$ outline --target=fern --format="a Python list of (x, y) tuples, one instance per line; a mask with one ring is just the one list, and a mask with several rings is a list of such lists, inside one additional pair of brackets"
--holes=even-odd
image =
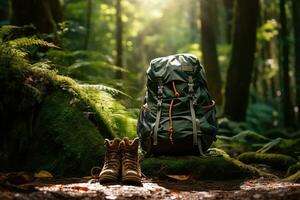
[(104, 91), (112, 95), (112, 96), (121, 95), (125, 96), (131, 99), (132, 99), (132, 97), (125, 93), (119, 90), (105, 85), (99, 84), (80, 84), (80, 87), (83, 88), (93, 89), (101, 91)]
[(40, 46), (52, 48), (60, 48), (52, 43), (47, 42), (43, 40), (35, 38), (21, 37), (23, 38), (19, 38), (9, 41), (8, 42), (9, 45), (16, 48), (32, 46)]
[(9, 35), (11, 32), (17, 28), (18, 28), (20, 27), (9, 25), (5, 25), (1, 27), (0, 30), (0, 37), (1, 41), (2, 39), (5, 35)]

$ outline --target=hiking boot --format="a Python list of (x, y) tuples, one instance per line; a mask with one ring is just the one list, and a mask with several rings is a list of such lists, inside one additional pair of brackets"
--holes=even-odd
[(141, 170), (138, 158), (138, 151), (139, 141), (137, 137), (133, 140), (129, 140), (126, 136), (120, 144), (120, 149), (122, 153), (122, 182), (126, 184), (141, 185)]
[(100, 183), (112, 183), (117, 182), (119, 178), (119, 174), (121, 166), (121, 154), (119, 150), (119, 147), (121, 140), (122, 139), (116, 138), (113, 140), (111, 140), (105, 139), (104, 145), (106, 148), (104, 164), (102, 169), (99, 175), (99, 179)]

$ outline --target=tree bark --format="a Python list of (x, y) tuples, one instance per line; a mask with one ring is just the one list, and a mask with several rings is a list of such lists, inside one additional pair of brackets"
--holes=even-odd
[(236, 121), (244, 121), (246, 117), (246, 112), (248, 104), (249, 90), (254, 61), (254, 56), (256, 45), (256, 37), (257, 21), (259, 13), (259, 0), (253, 0), (249, 1), (241, 0), (236, 0), (235, 11), (233, 36), (233, 40), (232, 53), (230, 62), (227, 74), (227, 80), (225, 97), (225, 101), (224, 114)]
[(188, 21), (190, 29), (190, 42), (192, 43), (196, 43), (198, 41), (199, 35), (199, 27), (197, 25), (198, 14), (197, 10), (197, 6), (194, 6), (198, 3), (197, 0), (189, 0), (188, 9)]
[(233, 16), (234, 0), (223, 0), (224, 5), (226, 10), (226, 20), (225, 18), (226, 24), (226, 28), (227, 26), (226, 33), (227, 43), (231, 43), (232, 39), (232, 32)]
[(280, 0), (280, 19), (281, 27), (280, 31), (281, 57), (281, 87), (282, 85), (281, 92), (282, 90), (281, 98), (283, 113), (283, 122), (285, 127), (292, 127), (294, 122), (293, 111), (290, 86), (289, 67), (289, 58), (290, 50), (288, 38), (287, 18), (285, 9), (286, 1), (284, 0)]
[(215, 28), (214, 23), (210, 23), (212, 19), (216, 19), (216, 11), (215, 4), (210, 1), (212, 0), (200, 0), (200, 6), (201, 28), (201, 43), (203, 55), (203, 61), (206, 71), (207, 78), (208, 80), (208, 84), (212, 97), (215, 101), (217, 105), (222, 105), (222, 83), (219, 66), (218, 59), (216, 44)]
[(0, 26), (1, 24), (2, 23), (4, 22), (2, 21), (7, 21), (9, 18), (9, 1), (7, 0), (8, 1), (4, 1), (0, 3)]
[(12, 12), (11, 24), (22, 26), (32, 24), (36, 27), (38, 32), (43, 33), (52, 33), (56, 31), (56, 26), (57, 22), (62, 20), (62, 15), (60, 7), (59, 0), (11, 0)]
[(86, 34), (84, 40), (84, 50), (87, 50), (88, 49), (88, 45), (90, 34), (90, 26), (91, 22), (92, 6), (92, 0), (87, 0), (86, 19)]
[[(123, 39), (122, 36), (123, 30), (122, 17), (122, 13), (121, 0), (116, 0), (116, 54), (117, 52), (116, 59), (116, 65), (120, 67), (123, 67), (123, 47), (122, 43)], [(118, 70), (116, 73), (116, 78), (118, 79), (122, 78), (122, 72)]]
[(292, 3), (293, 9), (292, 7), (293, 17), (294, 34), (295, 42), (295, 47), (294, 45), (295, 51), (295, 71), (296, 89), (296, 105), (298, 108), (298, 118), (297, 120), (298, 128), (300, 128), (300, 117), (299, 113), (300, 109), (300, 1), (294, 0), (296, 1), (292, 1), (293, 5)]

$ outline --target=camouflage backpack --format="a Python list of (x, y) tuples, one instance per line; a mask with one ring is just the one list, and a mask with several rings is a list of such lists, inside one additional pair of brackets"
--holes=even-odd
[(199, 60), (194, 56), (190, 54), (177, 54), (152, 60), (147, 71), (147, 89), (143, 105), (140, 112), (137, 127), (137, 133), (140, 139), (142, 149), (148, 155), (192, 155), (199, 154), (204, 155), (204, 153), (210, 146), (215, 139), (217, 128), (215, 104), (210, 97), (207, 85), (204, 68), (200, 64)]

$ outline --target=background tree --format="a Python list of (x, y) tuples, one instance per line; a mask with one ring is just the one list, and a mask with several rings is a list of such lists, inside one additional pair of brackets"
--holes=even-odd
[[(121, 0), (116, 0), (116, 65), (120, 67), (123, 67), (123, 43), (122, 45), (123, 39), (122, 34), (123, 30), (122, 17), (122, 11)], [(119, 69), (116, 74), (116, 78), (122, 78), (122, 73)]]
[(227, 42), (230, 43), (231, 43), (232, 39), (232, 29), (233, 31), (232, 27), (233, 15), (234, 4), (234, 0), (223, 0), (223, 3), (225, 7), (225, 12), (226, 34)]
[(251, 77), (254, 61), (254, 57), (256, 42), (256, 36), (257, 20), (259, 12), (259, 1), (257, 0), (246, 1), (242, 0), (237, 0), (235, 5), (234, 22), (232, 53), (228, 70), (227, 75), (227, 79), (225, 97), (225, 101), (224, 114), (237, 121), (241, 121), (245, 120), (247, 107), (248, 106), (249, 88), (251, 81)]
[(38, 32), (45, 33), (54, 33), (57, 29), (57, 23), (62, 21), (62, 12), (60, 2), (59, 0), (45, 0), (41, 1), (31, 0), (11, 0), (12, 12), (11, 24), (22, 26), (23, 25), (33, 24), (37, 28)]
[[(295, 47), (294, 45), (295, 51), (295, 71), (296, 89), (296, 105), (298, 108), (298, 112), (299, 114), (300, 106), (300, 1), (292, 1), (293, 21), (294, 29)], [(300, 117), (298, 113), (298, 128), (300, 125)]]
[(0, 27), (3, 23), (7, 22), (7, 21), (9, 17), (9, 1), (1, 1), (0, 4)]
[(201, 27), (201, 44), (203, 55), (203, 61), (206, 71), (207, 78), (209, 87), (211, 94), (217, 105), (222, 105), (222, 82), (220, 74), (216, 44), (216, 35), (215, 26), (217, 23), (217, 13), (216, 2), (212, 3), (212, 0), (200, 0), (200, 5)]
[(89, 39), (90, 35), (90, 31), (91, 27), (90, 28), (91, 22), (92, 6), (92, 0), (87, 0), (86, 18), (86, 35), (84, 41), (84, 49), (87, 50), (88, 48)]
[(287, 21), (286, 10), (286, 1), (284, 0), (280, 0), (280, 21), (281, 25), (280, 34), (280, 45), (281, 53), (282, 55), (280, 60), (281, 68), (281, 100), (283, 111), (283, 120), (284, 126), (288, 127), (292, 126), (294, 122), (293, 111), (293, 106), (291, 96), (290, 84), (289, 69), (289, 59), (290, 49), (289, 45)]

